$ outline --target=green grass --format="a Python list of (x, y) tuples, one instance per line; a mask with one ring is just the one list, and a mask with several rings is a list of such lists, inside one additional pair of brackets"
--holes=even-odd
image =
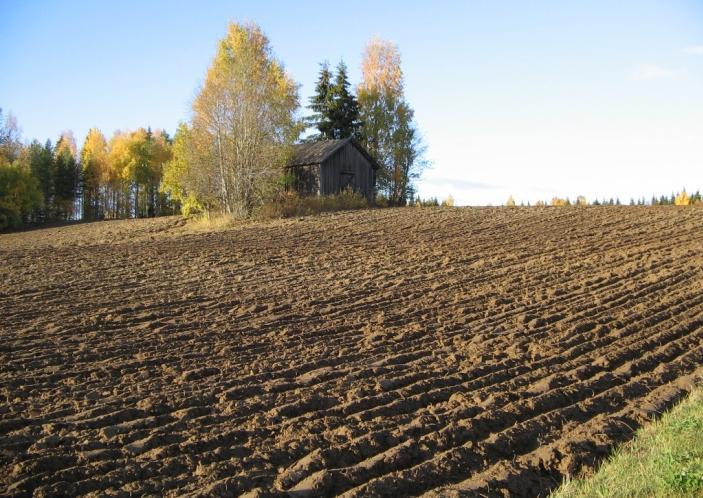
[(703, 389), (697, 389), (686, 399), (657, 421), (638, 431), (633, 440), (625, 444), (589, 478), (568, 480), (553, 494), (551, 498), (605, 497), (703, 497)]

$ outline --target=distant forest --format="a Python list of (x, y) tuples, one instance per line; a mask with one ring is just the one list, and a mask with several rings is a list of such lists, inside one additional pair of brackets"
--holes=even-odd
[[(549, 205), (554, 206), (583, 206), (587, 205), (598, 206), (620, 206), (624, 205), (635, 206), (641, 206), (672, 205), (681, 206), (694, 205), (699, 206), (703, 205), (703, 199), (699, 190), (689, 195), (684, 189), (678, 192), (672, 192), (670, 196), (662, 195), (658, 197), (655, 195), (650, 198), (643, 197), (636, 199), (631, 197), (628, 202), (624, 203), (618, 198), (609, 198), (595, 199), (590, 202), (583, 196), (577, 196), (573, 202), (568, 198), (553, 197), (549, 202), (538, 200), (533, 206), (545, 206)], [(517, 206), (515, 201), (511, 195), (505, 205), (508, 206)], [(528, 202), (528, 206), (532, 205)]]

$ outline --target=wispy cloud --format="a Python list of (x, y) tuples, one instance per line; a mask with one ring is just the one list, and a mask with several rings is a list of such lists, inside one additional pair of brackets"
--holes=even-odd
[(441, 178), (428, 178), (422, 180), (425, 185), (439, 186), (448, 187), (446, 186), (467, 190), (488, 190), (501, 188), (501, 186), (479, 182), (460, 179), (443, 177)]
[(703, 56), (703, 45), (692, 45), (694, 46), (689, 46), (684, 48), (683, 51), (685, 54), (697, 56)]
[(655, 64), (644, 64), (637, 67), (634, 72), (635, 79), (642, 80), (653, 80), (671, 78), (676, 76), (676, 72), (668, 68)]

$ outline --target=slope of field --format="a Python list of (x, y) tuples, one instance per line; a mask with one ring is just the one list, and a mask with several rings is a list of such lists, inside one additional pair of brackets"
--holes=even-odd
[(0, 236), (0, 495), (71, 495), (378, 496), (539, 496), (556, 487), (562, 476), (587, 471), (637, 427), (682, 397), (703, 375), (703, 210), (692, 208), (602, 208), (404, 209), (368, 211), (243, 226), (224, 232), (188, 234), (177, 219), (99, 223)]

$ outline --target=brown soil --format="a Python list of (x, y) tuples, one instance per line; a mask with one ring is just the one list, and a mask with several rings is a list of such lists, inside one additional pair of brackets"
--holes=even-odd
[(0, 495), (104, 495), (391, 496), (544, 496), (563, 476), (586, 472), (637, 427), (681, 398), (703, 374), (703, 211), (697, 208), (404, 209), (369, 211), (249, 225), (214, 233), (190, 233), (177, 218), (87, 224), (0, 236)]

